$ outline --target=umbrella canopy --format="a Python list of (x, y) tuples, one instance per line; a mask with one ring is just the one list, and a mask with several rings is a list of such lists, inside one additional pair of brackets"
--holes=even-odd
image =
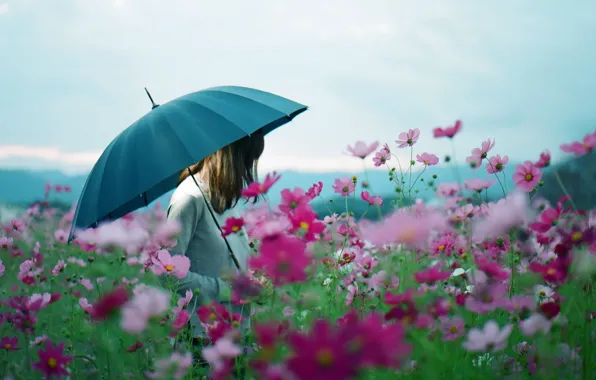
[(306, 110), (306, 106), (276, 95), (251, 88), (232, 86), (221, 86), (207, 89), (186, 95), (159, 106), (153, 104), (152, 110), (125, 130), (110, 143), (97, 161), (87, 179), (78, 202), (69, 238), (71, 240), (76, 229), (86, 229), (104, 221), (115, 220), (150, 203), (157, 198), (176, 187), (180, 171), (201, 160), (217, 150), (261, 129), (267, 134)]

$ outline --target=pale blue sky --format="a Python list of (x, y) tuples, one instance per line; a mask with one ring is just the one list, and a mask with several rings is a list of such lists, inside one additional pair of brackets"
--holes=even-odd
[(356, 140), (393, 142), (399, 133), (413, 127), (423, 130), (419, 149), (442, 154), (448, 151), (445, 141), (433, 141), (431, 128), (463, 119), (465, 132), (456, 140), (461, 158), (488, 136), (496, 138), (495, 153), (508, 154), (513, 160), (534, 159), (546, 147), (559, 156), (558, 144), (580, 138), (596, 127), (596, 49), (593, 42), (596, 31), (596, 2), (588, 0), (560, 1), (495, 1), (303, 0), (299, 1), (67, 0), (0, 0), (0, 167), (57, 168), (70, 171), (86, 170), (115, 135), (151, 108), (142, 88), (147, 85), (159, 104), (189, 92), (216, 85), (243, 85), (271, 91), (311, 106), (310, 110), (268, 137), (263, 166), (268, 169), (336, 170), (357, 168), (359, 163), (342, 155), (346, 145)]

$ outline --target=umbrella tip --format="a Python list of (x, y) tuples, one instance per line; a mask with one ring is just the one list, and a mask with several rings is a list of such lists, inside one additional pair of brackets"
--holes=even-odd
[(159, 105), (155, 103), (151, 95), (146, 87), (145, 86), (145, 91), (149, 98), (152, 104), (152, 109), (154, 109), (158, 107)]

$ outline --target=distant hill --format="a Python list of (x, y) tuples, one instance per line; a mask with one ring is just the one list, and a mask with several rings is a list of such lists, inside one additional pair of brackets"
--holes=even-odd
[[(387, 171), (371, 170), (366, 173), (338, 172), (329, 172), (325, 173), (286, 171), (280, 172), (281, 178), (269, 193), (269, 200), (276, 205), (281, 201), (280, 191), (285, 188), (299, 187), (305, 189), (320, 180), (324, 185), (321, 195), (326, 201), (317, 200), (312, 204), (319, 215), (324, 215), (330, 211), (341, 212), (345, 207), (344, 200), (334, 194), (332, 186), (336, 178), (357, 176), (359, 181), (356, 201), (350, 200), (349, 207), (358, 215), (365, 211), (366, 206), (359, 198), (362, 180), (368, 179), (370, 186), (369, 191), (374, 195), (383, 196), (386, 200), (384, 212), (391, 211), (391, 201), (396, 199), (396, 184), (390, 181)], [(70, 205), (77, 201), (86, 180), (86, 175), (68, 175), (58, 171), (44, 171), (0, 169), (0, 205), (11, 206), (22, 206), (42, 199), (45, 184), (50, 183), (54, 185), (69, 185), (73, 192), (53, 195), (53, 199)], [(545, 170), (543, 177), (544, 186), (536, 194), (555, 203), (563, 193), (553, 173), (557, 171), (565, 186), (574, 198), (578, 208), (587, 209), (596, 207), (596, 152), (577, 158), (572, 157), (568, 160)], [(412, 198), (422, 198), (428, 201), (434, 199), (434, 190), (428, 187), (429, 181), (433, 181), (432, 175), (437, 175), (435, 183), (458, 182), (453, 167), (432, 167), (420, 176), (418, 185), (419, 193), (412, 192)], [(457, 167), (461, 181), (477, 178), (489, 178), (484, 168), (474, 171), (467, 167)], [(489, 191), (489, 199), (498, 199), (504, 195), (499, 184), (495, 184)], [(511, 180), (512, 170), (515, 164), (511, 163), (508, 167), (506, 188), (511, 190), (515, 187)], [(163, 205), (168, 205), (171, 191), (159, 198), (150, 207), (159, 202)], [(368, 216), (373, 216), (378, 212), (371, 209)], [(412, 181), (420, 174), (414, 171)], [(334, 203), (328, 203), (332, 198)], [(265, 176), (261, 174), (261, 179)]]
[[(86, 180), (86, 175), (79, 175), (71, 176), (58, 171), (43, 171), (0, 169), (0, 204), (16, 204), (31, 203), (43, 197), (44, 187), (48, 182), (54, 185), (67, 185), (72, 188), (72, 192), (55, 195), (60, 201), (73, 203), (77, 201)], [(368, 177), (371, 193), (379, 195), (394, 194), (396, 185), (388, 180), (388, 172), (377, 170), (371, 170), (366, 173), (342, 172), (331, 172), (325, 173), (286, 171), (280, 172), (281, 178), (278, 183), (274, 186), (269, 194), (269, 200), (276, 204), (280, 202), (281, 198), (279, 193), (282, 189), (298, 187), (307, 189), (314, 183), (319, 181), (323, 182), (323, 191), (321, 195), (326, 198), (333, 196), (332, 186), (335, 179), (345, 176), (351, 177), (357, 175), (360, 182)], [(421, 177), (424, 181), (418, 187), (420, 191), (419, 196), (428, 197), (432, 195), (432, 190), (423, 190), (431, 179), (433, 174), (437, 175), (436, 183), (445, 182), (455, 182), (456, 178), (452, 168), (439, 167), (427, 170)], [(486, 178), (488, 174), (483, 170), (473, 171), (466, 167), (460, 167), (459, 171), (463, 180), (475, 178)], [(163, 205), (169, 203), (171, 192), (161, 197), (156, 201)], [(414, 181), (419, 173), (413, 172), (412, 181)], [(498, 194), (501, 190), (495, 187), (494, 191)]]

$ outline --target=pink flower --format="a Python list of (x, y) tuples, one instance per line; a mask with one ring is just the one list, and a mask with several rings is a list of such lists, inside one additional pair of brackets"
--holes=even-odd
[(439, 197), (446, 198), (452, 197), (456, 195), (460, 190), (460, 188), (459, 184), (455, 183), (440, 183), (438, 187), (436, 192)]
[(0, 249), (3, 250), (8, 250), (13, 244), (13, 238), (8, 237), (4, 237), (0, 236)]
[(146, 373), (147, 377), (154, 379), (159, 379), (172, 378), (177, 380), (185, 377), (192, 365), (193, 360), (192, 355), (189, 351), (183, 355), (177, 352), (173, 352), (169, 358), (163, 358), (155, 361), (155, 371)]
[(311, 259), (307, 256), (305, 243), (300, 239), (283, 235), (266, 239), (262, 242), (259, 248), (259, 256), (250, 258), (249, 261), (251, 268), (258, 269), (262, 269), (271, 279), (275, 285), (280, 285), (290, 283), (303, 282), (306, 278), (305, 269), (311, 264)]
[(311, 198), (308, 197), (303, 189), (295, 187), (293, 191), (289, 189), (285, 189), (281, 191), (281, 202), (279, 206), (280, 211), (285, 213), (289, 213), (295, 209), (303, 205), (308, 204)]
[(486, 217), (481, 221), (476, 224), (473, 237), (481, 241), (487, 238), (496, 238), (505, 234), (513, 228), (522, 225), (530, 220), (529, 209), (527, 196), (519, 192), (515, 193), (495, 203), (490, 204)]
[(52, 274), (55, 276), (59, 275), (64, 269), (66, 267), (66, 263), (62, 260), (59, 260), (52, 270)]
[(406, 132), (399, 133), (398, 140), (395, 141), (399, 148), (404, 148), (410, 146), (410, 147), (414, 145), (418, 140), (420, 135), (420, 131), (417, 127), (416, 129), (410, 129)]
[(130, 333), (142, 333), (146, 328), (148, 321), (154, 317), (161, 317), (168, 309), (170, 305), (170, 300), (171, 294), (163, 290), (157, 288), (146, 286), (135, 289), (135, 297), (122, 307), (122, 314), (121, 325), (122, 329)]
[(70, 233), (66, 231), (61, 229), (57, 229), (54, 234), (55, 240), (59, 243), (66, 243), (68, 239), (69, 234)]
[(193, 293), (191, 290), (187, 290), (185, 294), (185, 297), (179, 298), (177, 302), (177, 306), (173, 308), (173, 312), (175, 313), (179, 313), (182, 309), (188, 306), (193, 297)]
[(458, 119), (453, 126), (444, 128), (440, 128), (438, 127), (433, 129), (433, 134), (435, 138), (444, 137), (452, 138), (461, 130), (462, 126), (462, 122)]
[(273, 185), (280, 179), (280, 175), (275, 172), (266, 175), (265, 179), (262, 183), (256, 182), (251, 183), (248, 187), (242, 190), (242, 196), (246, 198), (251, 198), (266, 194)]
[(443, 336), (443, 341), (452, 341), (457, 339), (465, 333), (464, 320), (460, 317), (455, 316), (451, 318), (441, 318), (441, 326), (440, 326)]
[(225, 336), (221, 338), (212, 346), (203, 348), (201, 353), (203, 357), (211, 366), (215, 372), (221, 371), (224, 366), (224, 363), (230, 359), (234, 359), (242, 353), (242, 349), (238, 346), (230, 339)]
[(149, 240), (149, 232), (140, 223), (127, 221), (124, 219), (119, 219), (115, 221), (102, 224), (97, 229), (89, 229), (77, 232), (76, 236), (79, 243), (84, 243), (90, 246), (95, 245), (102, 248), (108, 248), (115, 247), (125, 249), (136, 249)]
[(474, 191), (478, 192), (482, 192), (482, 191), (487, 189), (496, 183), (496, 181), (489, 181), (481, 179), (470, 179), (472, 180), (465, 181), (464, 184), (465, 187)]
[(411, 247), (419, 247), (424, 245), (433, 230), (442, 230), (447, 224), (446, 219), (439, 214), (433, 213), (422, 216), (417, 216), (399, 210), (379, 223), (372, 223), (364, 221), (360, 223), (360, 227), (362, 238), (369, 241), (377, 246), (381, 246), (387, 244), (404, 244)]
[(513, 175), (513, 181), (516, 185), (518, 189), (522, 191), (529, 192), (533, 191), (536, 185), (538, 184), (542, 177), (542, 174), (538, 168), (530, 161), (526, 161), (522, 164), (516, 166), (515, 171)]
[(362, 200), (366, 201), (369, 205), (376, 206), (382, 206), (383, 204), (383, 198), (379, 196), (371, 196), (369, 192), (365, 191), (361, 193), (361, 196)]
[(486, 314), (493, 311), (502, 306), (505, 300), (506, 293), (506, 289), (505, 285), (497, 283), (498, 284), (481, 284), (475, 285), (474, 290), (471, 296), (467, 297), (465, 303), (466, 308), (471, 311), (478, 314)]
[(557, 208), (553, 208), (551, 207), (546, 209), (541, 213), (539, 217), (539, 221), (531, 224), (530, 228), (537, 232), (541, 233), (545, 233), (549, 231), (553, 227), (557, 225), (560, 218), (562, 214), (562, 205), (559, 204)]
[(5, 267), (1, 259), (0, 260), (0, 277), (2, 277), (2, 275), (3, 275), (5, 271)]
[(187, 275), (190, 268), (190, 261), (187, 256), (177, 255), (171, 256), (167, 250), (159, 250), (156, 255), (151, 258), (153, 264), (150, 269), (157, 275), (161, 275), (165, 273), (169, 275), (171, 274), (182, 280)]
[(540, 158), (539, 159), (535, 164), (536, 167), (541, 168), (545, 168), (549, 166), (550, 166), (551, 158), (551, 154), (549, 150), (546, 150), (540, 154)]
[(511, 324), (506, 325), (501, 331), (499, 326), (495, 321), (491, 320), (486, 323), (483, 329), (473, 328), (469, 331), (467, 338), (463, 345), (468, 351), (475, 352), (497, 352), (503, 350), (507, 345), (508, 339), (512, 331), (513, 327)]
[(560, 146), (561, 150), (567, 153), (572, 153), (579, 156), (584, 155), (592, 151), (596, 146), (596, 130), (594, 133), (586, 135), (581, 142), (574, 142), (570, 144), (563, 144)]
[(351, 155), (359, 158), (364, 159), (374, 151), (376, 150), (380, 143), (377, 140), (369, 145), (362, 141), (357, 141), (353, 147), (348, 144), (347, 149)]
[(452, 272), (450, 271), (441, 271), (438, 266), (434, 266), (426, 270), (414, 273), (414, 276), (417, 283), (422, 284), (434, 284), (435, 282), (442, 281), (450, 277)]
[(385, 164), (388, 160), (390, 160), (391, 156), (390, 152), (388, 148), (384, 146), (380, 151), (376, 152), (374, 158), (373, 156), (373, 161), (375, 166), (378, 167)]
[(492, 157), (487, 161), (489, 161), (486, 165), (486, 169), (489, 174), (495, 174), (503, 171), (504, 170), (504, 166), (509, 162), (509, 158), (506, 155), (502, 157), (501, 156), (497, 154), (497, 155)]
[(347, 177), (343, 177), (340, 179), (336, 179), (334, 182), (333, 186), (332, 186), (335, 192), (336, 193), (340, 194), (343, 196), (348, 196), (355, 191), (355, 186), (354, 181), (350, 178), (346, 176)]
[(439, 160), (439, 159), (436, 155), (428, 153), (422, 153), (422, 155), (418, 154), (416, 157), (417, 161), (424, 164), (424, 165), (431, 166), (438, 164)]

